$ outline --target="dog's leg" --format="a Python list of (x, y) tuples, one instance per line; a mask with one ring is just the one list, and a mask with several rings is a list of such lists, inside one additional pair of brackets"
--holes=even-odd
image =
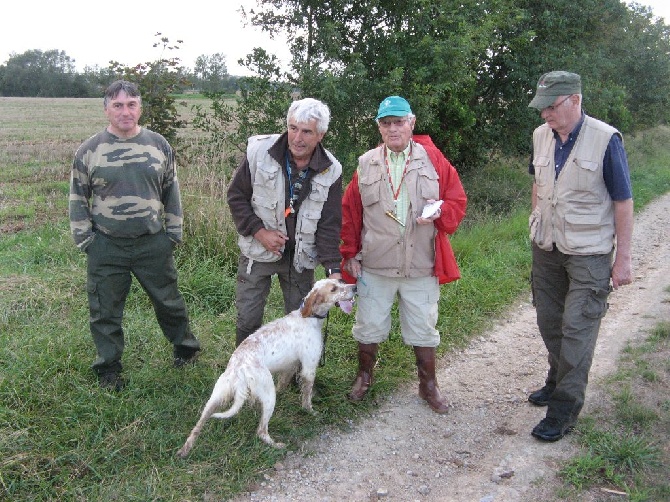
[(316, 369), (307, 369), (304, 365), (301, 374), (301, 389), (302, 407), (312, 413), (315, 413), (312, 406), (313, 388), (315, 377)]
[[(224, 372), (217, 381), (214, 387), (212, 394), (206, 404), (198, 421), (188, 437), (185, 443), (177, 453), (178, 457), (185, 458), (190, 453), (195, 441), (200, 434), (205, 423), (212, 416), (217, 417), (215, 411), (230, 400), (232, 396), (233, 390), (230, 379), (232, 374)], [(244, 403), (244, 393), (236, 392), (235, 399), (231, 408), (238, 411)]]
[(277, 393), (278, 393), (285, 389), (289, 384), (296, 373), (295, 369), (290, 369), (292, 370), (285, 371), (277, 374), (277, 383), (275, 387)]
[(263, 372), (259, 377), (256, 383), (256, 389), (253, 391), (261, 406), (261, 416), (256, 434), (266, 443), (271, 446), (278, 448), (284, 448), (286, 444), (275, 442), (270, 436), (268, 430), (269, 421), (274, 411), (276, 400), (276, 395), (274, 382), (271, 374), (268, 370), (267, 373)]
[(191, 432), (183, 446), (177, 453), (178, 457), (184, 458), (188, 456), (193, 446), (195, 441), (200, 434), (205, 423), (214, 413), (215, 410), (220, 406), (221, 402), (219, 396), (212, 396), (204, 408), (200, 418)]

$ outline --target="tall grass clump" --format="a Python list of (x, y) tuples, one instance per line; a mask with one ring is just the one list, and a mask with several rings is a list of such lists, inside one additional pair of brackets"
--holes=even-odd
[(640, 209), (660, 194), (670, 192), (670, 151), (667, 147), (670, 142), (670, 126), (660, 126), (649, 130), (643, 131), (625, 139), (625, 145), (631, 170), (631, 179), (634, 191), (634, 197), (636, 210)]

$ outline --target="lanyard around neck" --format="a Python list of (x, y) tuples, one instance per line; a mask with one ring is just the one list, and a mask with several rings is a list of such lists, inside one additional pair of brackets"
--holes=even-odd
[(289, 206), (285, 210), (285, 217), (288, 217), (290, 213), (295, 213), (294, 202), (297, 198), (297, 194), (294, 195), (295, 189), (296, 189), (295, 184), (300, 180), (301, 184), (299, 188), (300, 190), (302, 188), (302, 181), (307, 177), (308, 167), (304, 169), (299, 171), (298, 180), (297, 178), (295, 182), (291, 182), (291, 169), (288, 150), (287, 150), (285, 158), (286, 169), (288, 181), (289, 189)]
[(388, 157), (388, 148), (384, 146), (384, 158), (387, 171), (387, 175), (394, 201), (398, 198), (403, 182), (407, 172), (411, 157), (412, 149), (410, 142), (410, 147), (407, 156), (404, 168), (397, 189), (394, 188), (393, 181), (391, 175), (390, 167)]

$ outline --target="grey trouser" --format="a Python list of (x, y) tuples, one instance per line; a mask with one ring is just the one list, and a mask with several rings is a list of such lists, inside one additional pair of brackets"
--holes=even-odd
[(236, 292), (237, 321), (236, 328), (236, 343), (239, 344), (262, 325), (265, 306), (271, 285), (272, 276), (276, 274), (283, 294), (285, 315), (299, 308), (303, 300), (312, 288), (314, 281), (314, 269), (306, 269), (302, 272), (298, 272), (292, 264), (292, 253), (287, 252), (276, 262), (263, 262), (253, 261), (249, 267), (249, 259), (243, 255), (239, 256)]
[(432, 276), (427, 277), (405, 278), (387, 277), (377, 274), (370, 273), (364, 270), (362, 278), (357, 284), (358, 299), (357, 303), (356, 322), (352, 330), (353, 339), (363, 344), (380, 343), (388, 339), (392, 324), (392, 307), (397, 298), (402, 338), (405, 344), (420, 347), (437, 347), (440, 342), (440, 334), (435, 327), (438, 319), (438, 304), (440, 293), (439, 285), (436, 277)]
[(555, 249), (549, 252), (541, 250), (533, 243), (532, 286), (538, 326), (548, 353), (549, 370), (546, 382), (547, 386), (555, 388), (549, 401), (547, 416), (572, 424), (576, 421), (584, 403), (588, 378), (601, 321), (608, 308), (607, 300), (610, 290), (612, 254), (583, 256), (567, 255)]
[(186, 304), (177, 287), (177, 273), (173, 256), (173, 244), (164, 232), (133, 238), (120, 238), (110, 237), (98, 232), (86, 250), (88, 257), (87, 286), (90, 316), (90, 328), (97, 351), (97, 357), (92, 367), (98, 373), (121, 370), (121, 358), (124, 347), (124, 335), (122, 325), (125, 302), (130, 289), (133, 274), (148, 295), (153, 305), (157, 320), (164, 335), (174, 346), (175, 356), (180, 352), (189, 353), (200, 349), (199, 343), (190, 330)]

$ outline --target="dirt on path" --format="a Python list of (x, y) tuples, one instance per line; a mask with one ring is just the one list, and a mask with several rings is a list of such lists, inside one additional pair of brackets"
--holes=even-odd
[[(329, 431), (292, 452), (265, 475), (265, 480), (234, 500), (241, 501), (301, 502), (417, 501), (428, 502), (502, 502), (555, 500), (555, 489), (560, 486), (556, 473), (562, 461), (579, 453), (574, 435), (554, 443), (539, 442), (530, 435), (531, 428), (543, 418), (546, 408), (537, 408), (526, 401), (528, 393), (543, 385), (546, 374), (546, 352), (536, 327), (535, 312), (527, 298), (515, 305), (497, 322), (495, 327), (471, 343), (465, 350), (449, 355), (438, 362), (438, 383), (454, 407), (449, 414), (440, 416), (432, 412), (418, 397), (415, 382), (391, 396), (368, 418), (352, 426), (351, 432)], [(602, 322), (583, 413), (595, 409), (605, 396), (599, 385), (603, 378), (615, 370), (619, 354), (627, 342), (646, 338), (651, 328), (662, 320), (670, 320), (670, 295), (665, 290), (670, 284), (670, 193), (652, 203), (636, 218), (633, 242), (634, 283), (611, 293), (609, 310)]]

